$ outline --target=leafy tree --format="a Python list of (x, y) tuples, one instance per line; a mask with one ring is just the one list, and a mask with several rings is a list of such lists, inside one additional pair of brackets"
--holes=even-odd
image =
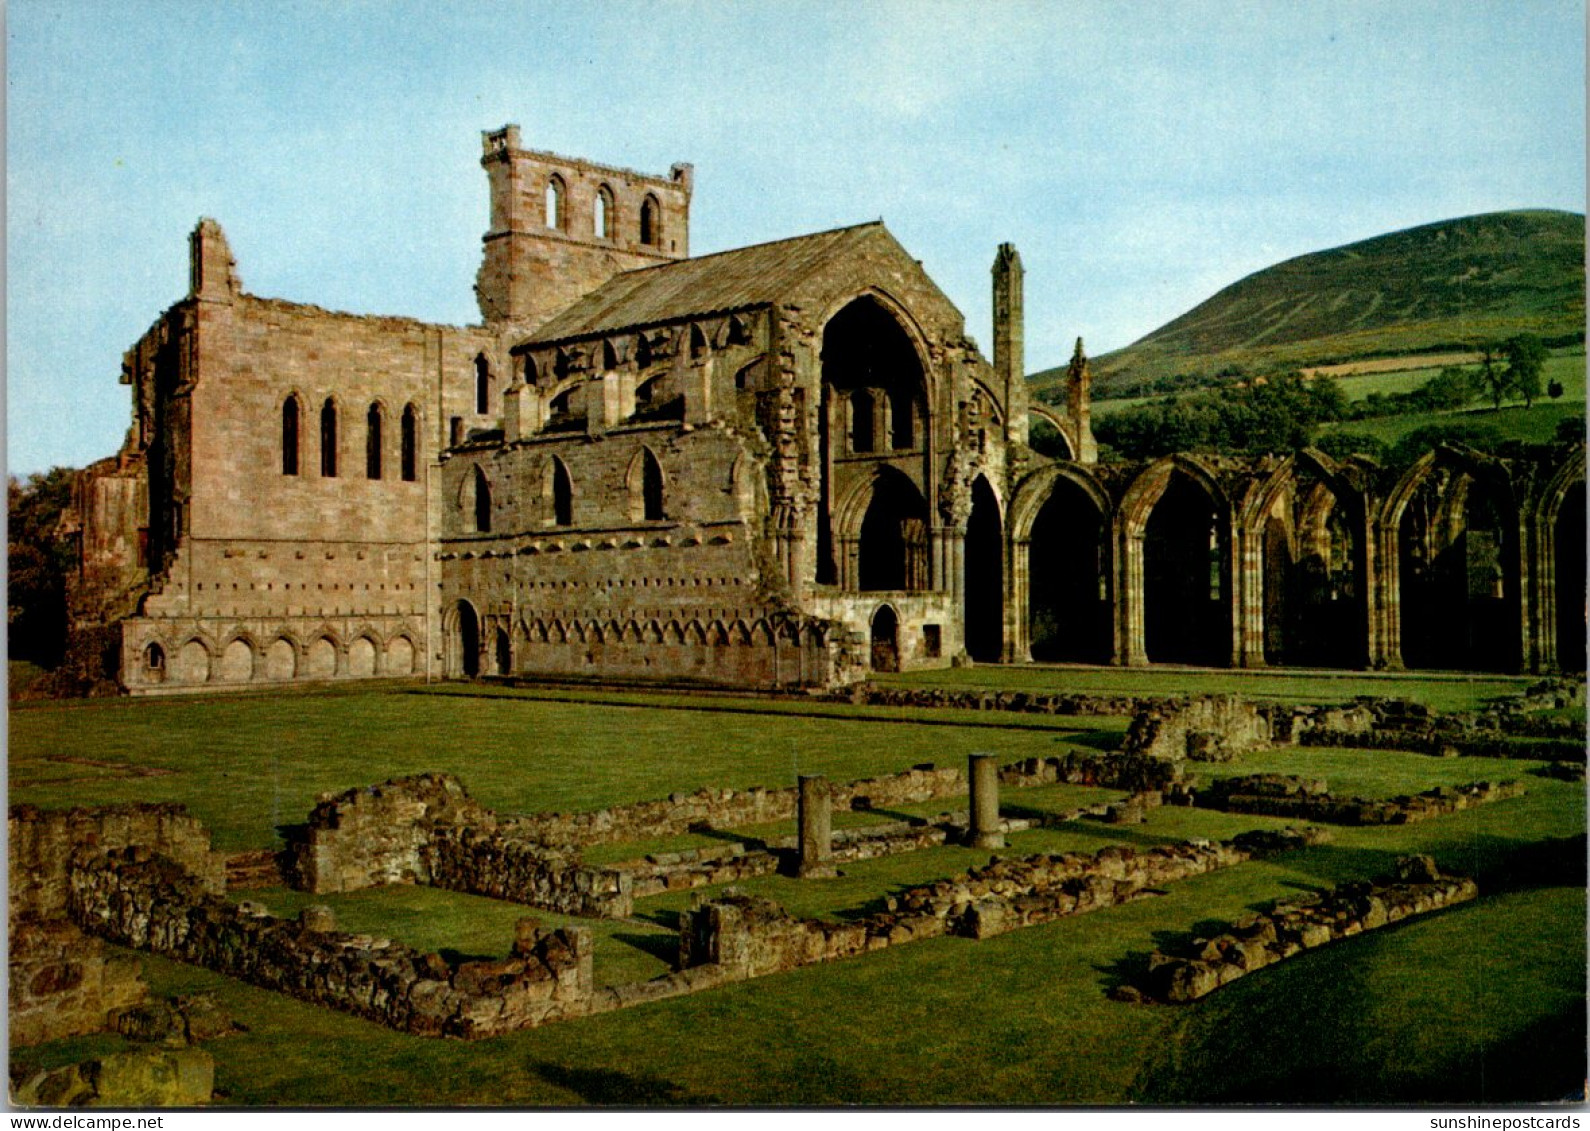
[(1547, 356), (1546, 347), (1536, 335), (1522, 334), (1509, 339), (1503, 346), (1503, 353), (1507, 361), (1505, 379), (1507, 388), (1524, 399), (1526, 408), (1532, 407), (1533, 401), (1540, 395), (1542, 369)]
[(1493, 410), (1499, 411), (1502, 399), (1508, 389), (1507, 371), (1498, 364), (1498, 349), (1495, 344), (1487, 342), (1478, 347), (1481, 357), (1480, 377), (1483, 388), (1493, 400)]
[(1561, 398), (1565, 393), (1564, 387), (1560, 381), (1553, 379), (1548, 383), (1547, 390), (1548, 396), (1554, 400)]
[(29, 660), (47, 668), (58, 665), (63, 655), (66, 632), (65, 581), (74, 565), (72, 547), (56, 536), (61, 513), (70, 505), (75, 472), (66, 468), (55, 468), (46, 473), (29, 475), (25, 480), (8, 477), (8, 646), (10, 658)]

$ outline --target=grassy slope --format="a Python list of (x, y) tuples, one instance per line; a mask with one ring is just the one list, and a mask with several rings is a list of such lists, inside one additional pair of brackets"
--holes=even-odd
[[(1525, 332), (1551, 336), (1581, 331), (1584, 318), (1584, 218), (1574, 213), (1530, 211), (1489, 214), (1432, 224), (1289, 260), (1246, 277), (1130, 346), (1095, 359), (1096, 394), (1104, 396), (1116, 381), (1181, 372), (1213, 372), (1233, 362), (1257, 370), (1372, 356), (1389, 356)], [(1035, 389), (1055, 383), (1064, 368), (1032, 375)]]
[[(1577, 892), (1519, 892), (1351, 941), (1246, 979), (1188, 1010), (1125, 1006), (1103, 996), (1127, 958), (1208, 918), (1226, 918), (1295, 890), (1378, 873), (1401, 851), (1432, 851), (1447, 868), (1476, 872), (1516, 843), (1584, 828), (1583, 786), (1528, 777), (1528, 795), (1419, 826), (1338, 831), (1333, 844), (1171, 886), (1163, 897), (985, 941), (937, 940), (597, 1018), (469, 1045), (407, 1037), (191, 968), (146, 958), (157, 992), (214, 988), (250, 1031), (213, 1043), (220, 1091), (239, 1104), (898, 1103), (1169, 1103), (1243, 1099), (1395, 1101), (1558, 1096), (1582, 1078), (1583, 895)], [(14, 801), (95, 802), (103, 791), (185, 799), (242, 843), (264, 843), (271, 797), (285, 820), (300, 820), (314, 791), (450, 762), (490, 804), (527, 808), (655, 796), (704, 781), (786, 781), (789, 742), (802, 742), (802, 769), (821, 763), (835, 777), (923, 760), (958, 761), (971, 744), (1014, 757), (1068, 743), (1108, 746), (1119, 739), (1121, 720), (1064, 720), (1056, 730), (1000, 730), (554, 703), (368, 692), (356, 694), (78, 706), (13, 712), (13, 770), (49, 751), (106, 759), (160, 759), (181, 771), (174, 776), (14, 789)], [(394, 888), (331, 897), (343, 926), (470, 954), (501, 954), (523, 909), (450, 893)], [(1293, 749), (1268, 753), (1209, 773), (1268, 770), (1325, 776), (1339, 791), (1384, 795), (1483, 777), (1525, 776), (1529, 763)], [(770, 877), (743, 884), (803, 914), (845, 915), (867, 910), (887, 891), (953, 873), (988, 855), (949, 848), (850, 865), (840, 879), (813, 883)], [(1166, 808), (1138, 827), (1085, 823), (1013, 836), (1011, 852), (1062, 851), (1230, 834), (1282, 821)], [(634, 921), (596, 925), (599, 980), (645, 977), (663, 970), (684, 893), (641, 901)], [(1004, 794), (1007, 806), (1054, 809), (1099, 798), (1101, 792), (1052, 788)], [(17, 1065), (44, 1064), (120, 1044), (102, 1036), (18, 1051)], [(1443, 694), (1472, 696), (1497, 681), (1440, 681)], [(262, 897), (281, 914), (312, 897), (274, 890)]]

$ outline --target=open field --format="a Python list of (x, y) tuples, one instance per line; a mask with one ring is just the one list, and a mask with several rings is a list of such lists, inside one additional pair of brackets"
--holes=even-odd
[[(156, 993), (212, 989), (249, 1031), (210, 1043), (223, 1102), (251, 1105), (516, 1104), (988, 1104), (1496, 1102), (1563, 1097), (1583, 1083), (1584, 892), (1488, 887), (1481, 901), (1324, 948), (1247, 978), (1191, 1007), (1132, 1006), (1104, 996), (1129, 964), (1166, 939), (1299, 891), (1385, 872), (1398, 853), (1428, 851), (1450, 871), (1494, 878), (1519, 845), (1584, 829), (1584, 785), (1531, 776), (1532, 762), (1288, 748), (1198, 770), (1213, 775), (1267, 771), (1326, 777), (1335, 792), (1382, 796), (1482, 779), (1519, 778), (1528, 794), (1414, 826), (1335, 830), (1330, 844), (1180, 882), (1150, 899), (985, 940), (938, 939), (592, 1018), (470, 1044), (409, 1037), (183, 965), (143, 957)], [(317, 793), (426, 769), (453, 769), (485, 804), (505, 810), (581, 809), (711, 785), (789, 785), (798, 769), (844, 779), (990, 749), (1003, 759), (1117, 745), (1126, 720), (906, 711), (722, 697), (585, 692), (464, 694), (450, 686), (438, 693), (404, 690), (50, 705), (12, 711), (12, 800), (51, 805), (182, 799), (230, 849), (271, 844), (274, 824), (302, 820)], [(1162, 694), (1221, 689), (1329, 702), (1366, 689), (1454, 708), (1518, 688), (1518, 679), (976, 668), (931, 674), (952, 684)], [(460, 955), (505, 954), (523, 908), (456, 893), (394, 886), (327, 897), (276, 889), (246, 893), (283, 915), (311, 902), (330, 903), (342, 926)], [(952, 846), (847, 865), (833, 881), (764, 877), (738, 885), (801, 914), (842, 918), (871, 911), (886, 894), (985, 862), (989, 853)], [(1270, 818), (1165, 808), (1139, 826), (1083, 821), (1011, 835), (1009, 855), (1150, 844), (1286, 824)], [(632, 920), (594, 923), (597, 981), (623, 981), (665, 971), (687, 892), (640, 900)], [(1007, 813), (1065, 810), (1111, 797), (1111, 790), (1053, 786), (1002, 792)], [(120, 1038), (96, 1036), (14, 1051), (14, 1066), (48, 1065), (120, 1046)], [(695, 834), (590, 852), (610, 861), (716, 839)], [(786, 835), (785, 823), (734, 830), (745, 837)], [(966, 804), (951, 797), (901, 811), (934, 813)], [(161, 776), (126, 776), (133, 766), (170, 770)]]

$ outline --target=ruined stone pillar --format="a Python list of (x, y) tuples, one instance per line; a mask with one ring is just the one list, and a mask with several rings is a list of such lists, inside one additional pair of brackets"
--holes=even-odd
[(993, 754), (970, 754), (969, 759), (968, 776), (970, 784), (970, 813), (969, 844), (976, 848), (1001, 848), (1005, 846), (1004, 837), (1000, 829), (998, 789), (998, 767)]
[(1018, 540), (1011, 543), (1011, 555), (1009, 572), (1010, 584), (1006, 608), (1006, 653), (1005, 662), (1022, 663), (1032, 662), (1030, 616), (1030, 541)]
[(1233, 666), (1256, 668), (1265, 666), (1264, 649), (1265, 633), (1264, 580), (1267, 567), (1262, 522), (1249, 526), (1239, 525), (1236, 535), (1236, 575), (1233, 579), (1237, 630)]
[(1142, 531), (1126, 530), (1121, 538), (1122, 553), (1119, 574), (1121, 582), (1116, 591), (1116, 622), (1119, 634), (1116, 652), (1117, 661), (1127, 666), (1147, 666), (1148, 660), (1146, 653), (1143, 603), (1144, 599), (1144, 540)]
[(826, 777), (819, 775), (801, 775), (798, 779), (798, 862), (797, 875), (802, 878), (832, 877), (836, 873), (832, 863), (831, 794)]

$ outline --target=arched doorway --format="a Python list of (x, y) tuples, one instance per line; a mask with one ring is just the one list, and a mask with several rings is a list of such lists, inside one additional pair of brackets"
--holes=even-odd
[(1500, 484), (1439, 467), (1425, 478), (1406, 505), (1399, 526), (1399, 568), (1402, 657), (1406, 667), (1515, 672), (1520, 668), (1521, 621), (1518, 615), (1517, 522), (1512, 502)]
[[(822, 345), (822, 380), (818, 410), (819, 482), (815, 573), (817, 583), (888, 589), (926, 588), (926, 503), (922, 501), (929, 482), (926, 447), (927, 380), (917, 348), (899, 318), (877, 297), (863, 294), (843, 307), (824, 327)], [(892, 491), (894, 503), (908, 502), (896, 484), (883, 485), (882, 476), (892, 472), (918, 497), (911, 520), (921, 519), (921, 530), (902, 533), (907, 545), (918, 537), (922, 545), (922, 581), (871, 585), (844, 577), (840, 558), (842, 533), (835, 528), (837, 500), (852, 497), (859, 484), (876, 475), (879, 483), (872, 505), (883, 507)], [(867, 517), (874, 520), (871, 530), (886, 541), (903, 536), (880, 528), (893, 520), (869, 511)], [(843, 536), (856, 537), (853, 525)]]
[(1108, 532), (1099, 506), (1080, 485), (1060, 477), (1033, 522), (1028, 556), (1030, 648), (1034, 661), (1108, 663), (1111, 651)]
[(873, 671), (896, 672), (900, 670), (899, 657), (898, 618), (891, 606), (883, 605), (878, 608), (872, 619), (870, 635), (870, 661)]
[(509, 636), (506, 630), (499, 628), (495, 632), (494, 644), (495, 674), (504, 675), (511, 673), (511, 652)]
[(967, 525), (964, 556), (964, 635), (968, 655), (980, 662), (999, 662), (1003, 651), (1003, 534), (998, 501), (985, 477), (979, 476), (971, 487), (972, 506)]
[(1230, 579), (1227, 564), (1229, 536), (1209, 494), (1186, 474), (1175, 473), (1149, 516), (1144, 534), (1144, 632), (1146, 653), (1149, 661), (1219, 666), (1230, 663)]
[(1586, 489), (1582, 482), (1566, 491), (1556, 523), (1555, 538), (1555, 593), (1557, 660), (1559, 668), (1566, 672), (1584, 672), (1586, 668)]
[(860, 526), (857, 554), (857, 587), (863, 591), (912, 591), (928, 588), (927, 507), (921, 493), (907, 477), (892, 468), (882, 468), (874, 480), (869, 501)]
[(457, 652), (454, 672), (468, 678), (480, 675), (480, 624), (473, 608), (467, 601), (459, 601), (457, 605), (457, 631), (455, 637)]

